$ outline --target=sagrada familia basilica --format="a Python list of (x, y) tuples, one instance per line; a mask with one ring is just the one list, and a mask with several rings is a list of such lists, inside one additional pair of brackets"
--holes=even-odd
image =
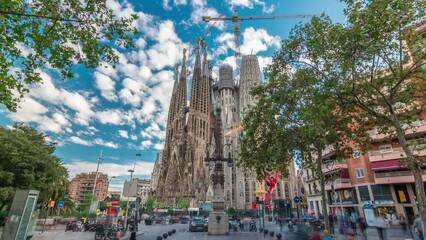
[[(251, 87), (261, 83), (261, 71), (257, 57), (253, 55), (246, 55), (243, 59), (241, 65), (240, 78), (236, 79), (233, 75), (233, 68), (228, 65), (219, 66), (219, 79), (212, 79), (212, 67), (208, 58), (207, 45), (199, 39), (196, 50), (195, 64), (193, 68), (189, 102), (188, 98), (188, 79), (189, 75), (186, 56), (188, 56), (184, 48), (182, 63), (176, 66), (175, 80), (168, 113), (165, 147), (154, 166), (152, 180), (155, 184), (155, 196), (157, 200), (173, 207), (179, 199), (184, 199), (190, 202), (191, 206), (196, 207), (199, 202), (209, 201), (213, 195), (213, 185), (211, 179), (212, 166), (206, 166), (204, 159), (214, 150), (213, 130), (213, 108), (220, 108), (220, 112), (223, 149), (223, 156), (232, 156), (234, 164), (224, 165), (224, 198), (226, 206), (238, 209), (251, 209), (256, 197), (255, 192), (257, 188), (256, 175), (252, 172), (237, 167), (235, 163), (238, 156), (240, 146), (239, 137), (242, 132), (241, 121), (245, 109), (256, 101), (249, 93)], [(291, 191), (289, 185), (283, 179), (279, 181), (278, 191)], [(288, 189), (284, 189), (286, 185)]]

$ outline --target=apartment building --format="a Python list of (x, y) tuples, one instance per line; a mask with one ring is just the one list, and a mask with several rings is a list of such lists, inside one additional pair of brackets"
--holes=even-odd
[(149, 180), (143, 179), (133, 178), (131, 182), (126, 180), (123, 187), (123, 196), (126, 197), (141, 197), (142, 201), (142, 203), (146, 202), (150, 194), (151, 190), (151, 181)]
[[(76, 174), (76, 176), (71, 180), (69, 194), (70, 192), (70, 197), (74, 200), (76, 204), (82, 204), (84, 197), (88, 194), (92, 194), (94, 189), (95, 180), (96, 172), (90, 172), (88, 173), (82, 173)], [(103, 200), (107, 197), (109, 184), (108, 174), (99, 172), (95, 190), (95, 198), (99, 201)]]

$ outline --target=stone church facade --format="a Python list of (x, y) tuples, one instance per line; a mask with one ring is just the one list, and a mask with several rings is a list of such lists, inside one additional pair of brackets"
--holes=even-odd
[[(186, 62), (186, 49), (184, 52), (181, 66), (177, 65), (173, 90), (169, 109), (166, 133), (166, 139), (161, 166), (154, 166), (159, 169), (157, 188), (154, 193), (158, 201), (162, 201), (167, 205), (174, 205), (178, 199), (185, 199), (190, 201), (192, 207), (196, 207), (199, 202), (210, 201), (213, 195), (212, 184), (210, 179), (211, 169), (203, 163), (212, 142), (213, 114), (212, 116), (213, 105), (220, 106), (223, 138), (223, 155), (227, 157), (230, 152), (235, 162), (238, 158), (240, 145), (239, 138), (242, 131), (241, 120), (244, 116), (244, 109), (255, 103), (255, 99), (249, 94), (250, 88), (261, 83), (261, 72), (257, 57), (253, 55), (244, 56), (241, 67), (241, 77), (239, 81), (235, 80), (232, 67), (228, 65), (222, 65), (219, 69), (219, 79), (213, 81), (211, 74), (211, 67), (207, 58), (207, 45), (199, 42), (196, 51), (196, 57), (192, 76), (191, 93), (188, 107), (187, 101), (188, 73)], [(224, 170), (225, 174), (224, 197), (226, 206), (242, 210), (252, 209), (252, 203), (256, 198), (255, 193), (257, 185), (255, 173), (238, 168), (235, 164), (229, 168), (225, 163)], [(290, 166), (291, 171), (289, 178), (279, 180), (279, 189), (275, 191), (292, 194), (293, 185), (291, 180), (294, 175), (294, 167)], [(281, 195), (290, 199), (292, 196)], [(201, 57), (201, 48), (203, 48), (203, 54)], [(275, 197), (281, 198), (275, 192)]]

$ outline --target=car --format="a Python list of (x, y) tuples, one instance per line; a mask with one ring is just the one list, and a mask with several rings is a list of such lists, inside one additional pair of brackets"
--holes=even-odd
[(190, 220), (189, 225), (189, 230), (190, 232), (197, 231), (207, 231), (208, 229), (208, 224), (205, 218), (199, 217), (194, 217)]
[(185, 215), (181, 215), (179, 218), (179, 220), (181, 224), (185, 224), (189, 223), (190, 219), (190, 216)]

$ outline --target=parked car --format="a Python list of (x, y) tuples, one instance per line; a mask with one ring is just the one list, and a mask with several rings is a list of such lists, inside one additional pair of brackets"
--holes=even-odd
[(179, 220), (181, 224), (185, 224), (189, 223), (190, 219), (190, 216), (184, 215), (183, 215), (179, 217)]
[(189, 225), (189, 230), (190, 232), (197, 231), (207, 231), (208, 229), (208, 223), (207, 223), (205, 218), (198, 217), (194, 217), (190, 220)]

